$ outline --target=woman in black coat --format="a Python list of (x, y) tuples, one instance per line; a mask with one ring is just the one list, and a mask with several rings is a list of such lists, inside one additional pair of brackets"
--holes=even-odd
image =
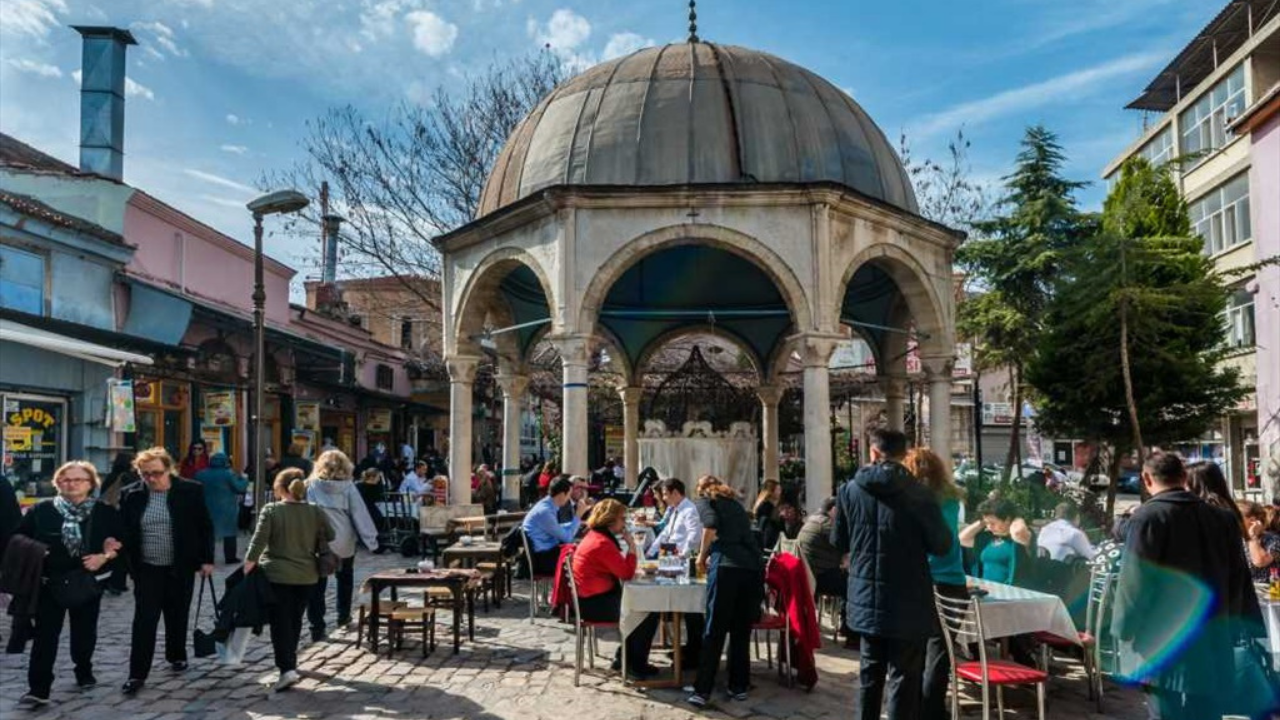
[(34, 640), (28, 666), (29, 691), (18, 702), (29, 707), (48, 704), (53, 680), (53, 673), (64, 617), (70, 616), (70, 645), (77, 685), (84, 689), (97, 684), (92, 667), (101, 597), (97, 592), (86, 593), (72, 606), (65, 605), (72, 601), (51, 588), (70, 576), (89, 572), (94, 578), (108, 572), (121, 546), (117, 538), (123, 534), (116, 509), (92, 499), (92, 492), (99, 484), (98, 474), (92, 465), (83, 461), (71, 461), (58, 468), (52, 477), (58, 496), (33, 507), (23, 519), (17, 532), (46, 545), (48, 550), (43, 566), (42, 588), (35, 618)]

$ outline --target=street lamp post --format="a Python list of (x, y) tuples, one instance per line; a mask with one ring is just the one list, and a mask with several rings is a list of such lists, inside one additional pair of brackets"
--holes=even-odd
[(295, 190), (282, 190), (262, 196), (246, 204), (254, 218), (254, 289), (252, 297), (254, 308), (254, 411), (252, 420), (254, 456), (254, 476), (255, 490), (263, 497), (267, 496), (264, 486), (265, 466), (265, 446), (262, 440), (262, 426), (264, 411), (265, 377), (265, 300), (263, 240), (263, 217), (267, 215), (297, 212), (306, 207), (309, 201), (305, 196)]

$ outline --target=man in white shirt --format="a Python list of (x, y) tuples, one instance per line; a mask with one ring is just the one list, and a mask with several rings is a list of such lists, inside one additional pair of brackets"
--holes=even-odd
[(648, 549), (648, 557), (656, 557), (662, 545), (675, 545), (679, 553), (687, 557), (695, 553), (700, 546), (703, 528), (697, 508), (693, 502), (686, 497), (684, 483), (677, 478), (669, 478), (660, 482), (659, 491), (667, 510), (663, 528)]
[(1061, 503), (1055, 509), (1055, 519), (1040, 530), (1037, 540), (1037, 547), (1046, 551), (1052, 560), (1064, 561), (1076, 555), (1090, 561), (1094, 556), (1096, 551), (1083, 531), (1076, 526), (1080, 514), (1075, 506), (1069, 503)]
[(414, 465), (414, 470), (406, 474), (400, 486), (399, 491), (406, 495), (410, 495), (414, 501), (420, 500), (423, 495), (427, 494), (431, 491), (427, 483), (426, 477), (428, 473), (427, 465), (425, 461), (419, 461)]

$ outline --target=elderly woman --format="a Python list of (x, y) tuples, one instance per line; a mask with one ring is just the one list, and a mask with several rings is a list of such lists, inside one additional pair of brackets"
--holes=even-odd
[(752, 529), (751, 521), (733, 489), (709, 474), (698, 481), (696, 493), (702, 532), (697, 562), (699, 572), (707, 578), (705, 623), (697, 677), (692, 694), (686, 700), (696, 707), (705, 706), (710, 698), (724, 644), (728, 638), (728, 694), (733, 700), (746, 701), (750, 670), (749, 644), (752, 627), (759, 615), (763, 592), (763, 566), (761, 552)]
[[(323, 510), (335, 535), (329, 547), (341, 561), (335, 575), (337, 586), (337, 624), (342, 627), (350, 623), (352, 598), (354, 583), (354, 560), (357, 536), (370, 551), (378, 548), (377, 529), (353, 480), (354, 467), (350, 459), (341, 451), (336, 449), (324, 452), (318, 458), (312, 475), (307, 481), (306, 500)], [(325, 636), (325, 625), (327, 578), (320, 577), (310, 600), (307, 613), (313, 641), (323, 640)]]
[(271, 606), (270, 630), (275, 662), (281, 675), (273, 688), (278, 692), (290, 688), (301, 679), (297, 671), (297, 647), (301, 632), (302, 617), (317, 585), (316, 551), (317, 543), (334, 541), (335, 534), (323, 510), (307, 503), (308, 488), (300, 469), (290, 468), (278, 473), (272, 486), (277, 501), (263, 508), (247, 552), (244, 573), (249, 574), (261, 566), (271, 584), (275, 604)]
[(222, 452), (210, 456), (208, 467), (196, 473), (194, 480), (203, 486), (204, 498), (213, 526), (214, 538), (222, 540), (224, 560), (227, 564), (238, 563), (237, 550), (237, 541), (239, 510), (239, 496), (248, 490), (248, 480), (233, 470), (228, 456)]
[(58, 468), (52, 477), (58, 496), (32, 508), (23, 519), (16, 532), (48, 546), (43, 565), (41, 598), (35, 616), (34, 640), (28, 666), (28, 692), (19, 700), (23, 705), (40, 706), (48, 703), (54, 677), (53, 673), (64, 617), (70, 615), (70, 648), (78, 687), (89, 688), (97, 684), (92, 668), (101, 598), (96, 586), (96, 577), (110, 572), (109, 565), (116, 557), (123, 531), (117, 510), (90, 497), (100, 483), (96, 469), (87, 461), (71, 461)]
[[(608, 499), (593, 507), (586, 520), (587, 533), (573, 554), (572, 570), (583, 620), (602, 622), (615, 622), (619, 621), (622, 595), (622, 582), (632, 579), (636, 571), (638, 551), (626, 531), (626, 507), (616, 500)], [(644, 679), (657, 673), (647, 660), (659, 619), (658, 614), (649, 614), (638, 628), (626, 638), (628, 675), (634, 679)], [(614, 669), (620, 669), (621, 659), (615, 656)]]

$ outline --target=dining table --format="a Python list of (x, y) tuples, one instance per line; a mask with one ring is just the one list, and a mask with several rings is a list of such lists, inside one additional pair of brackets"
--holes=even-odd
[(638, 578), (623, 583), (619, 625), (620, 634), (625, 637), (638, 628), (649, 613), (661, 613), (671, 618), (672, 630), (673, 672), (672, 677), (632, 682), (635, 686), (645, 688), (678, 688), (684, 686), (681, 634), (683, 615), (687, 613), (704, 614), (707, 588), (705, 579), (691, 579), (684, 583), (671, 580), (646, 577)]
[(1076, 644), (1080, 643), (1078, 632), (1069, 612), (1062, 599), (1054, 595), (996, 582), (970, 577), (967, 585), (979, 587), (986, 593), (980, 597), (983, 630), (986, 637), (990, 639), (1003, 638), (1040, 632), (1047, 632)]
[(446, 567), (474, 568), (478, 562), (495, 562), (496, 568), (494, 576), (495, 588), (495, 605), (501, 608), (501, 598), (509, 592), (508, 579), (510, 571), (508, 558), (503, 554), (500, 542), (493, 540), (483, 540), (479, 541), (467, 540), (466, 542), (458, 541), (441, 552), (441, 563)]
[(1267, 631), (1267, 648), (1273, 659), (1273, 666), (1280, 667), (1280, 599), (1273, 599), (1268, 596), (1260, 594), (1259, 603)]
[(468, 618), (468, 639), (474, 641), (475, 619), (474, 605), (475, 593), (480, 586), (481, 572), (472, 569), (454, 568), (424, 570), (414, 567), (381, 571), (368, 576), (361, 589), (370, 593), (369, 634), (372, 651), (376, 654), (378, 650), (380, 625), (382, 617), (380, 598), (383, 592), (390, 589), (392, 602), (397, 600), (398, 591), (406, 589), (423, 589), (431, 587), (446, 587), (452, 592), (452, 607), (453, 653), (457, 654), (460, 650), (461, 620), (464, 613)]

